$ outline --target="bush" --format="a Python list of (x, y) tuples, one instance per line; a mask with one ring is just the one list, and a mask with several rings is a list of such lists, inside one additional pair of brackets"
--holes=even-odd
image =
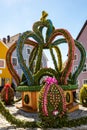
[(83, 106), (87, 107), (87, 84), (84, 84), (82, 88), (80, 90), (80, 102)]

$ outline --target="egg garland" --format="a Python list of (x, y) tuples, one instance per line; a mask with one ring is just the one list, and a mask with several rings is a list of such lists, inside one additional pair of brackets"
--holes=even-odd
[(39, 110), (42, 114), (42, 115), (46, 116), (50, 116), (50, 114), (56, 116), (56, 115), (61, 116), (65, 114), (66, 112), (66, 100), (65, 98), (63, 89), (60, 87), (59, 87), (56, 79), (51, 77), (49, 77), (45, 79), (45, 83), (46, 82), (42, 89), (40, 93), (39, 100)]

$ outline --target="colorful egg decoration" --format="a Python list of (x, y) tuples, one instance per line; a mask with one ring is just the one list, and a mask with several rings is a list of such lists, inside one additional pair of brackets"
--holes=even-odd
[(39, 99), (39, 111), (42, 112), (43, 115), (45, 116), (49, 116), (50, 114), (56, 116), (56, 115), (60, 116), (64, 115), (64, 114), (66, 111), (66, 100), (65, 98), (63, 89), (59, 86), (56, 79), (51, 77), (48, 77), (47, 79), (46, 77), (45, 84), (41, 90), (40, 92)]

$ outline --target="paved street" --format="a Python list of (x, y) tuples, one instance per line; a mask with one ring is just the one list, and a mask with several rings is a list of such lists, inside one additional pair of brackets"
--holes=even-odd
[[(16, 116), (16, 117), (22, 119), (20, 120), (25, 120), (23, 119), (30, 121), (38, 120), (38, 118), (37, 114), (33, 114), (27, 113), (23, 111), (16, 108), (15, 106), (16, 105), (7, 107), (10, 111), (10, 112)], [(17, 127), (12, 125), (6, 121), (4, 117), (0, 114), (0, 130), (43, 130), (39, 128), (25, 128), (27, 129), (21, 128), (17, 128)], [(87, 108), (85, 108), (81, 106), (80, 105), (80, 109), (74, 112), (69, 115), (69, 118), (77, 118), (82, 116), (86, 116), (87, 114)], [(47, 130), (87, 130), (87, 125), (83, 126), (85, 125), (83, 125), (78, 127), (74, 128), (76, 127), (71, 128), (67, 128), (55, 129), (48, 128)]]

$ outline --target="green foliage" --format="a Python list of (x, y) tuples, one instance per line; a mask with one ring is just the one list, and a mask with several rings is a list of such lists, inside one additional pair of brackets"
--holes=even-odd
[(38, 47), (34, 47), (30, 54), (29, 61), (29, 67), (33, 74), (34, 70), (34, 66), (33, 66), (36, 56), (38, 49)]
[[(16, 127), (27, 128), (41, 128), (39, 127), (44, 128), (50, 128), (48, 127), (52, 128), (56, 128), (67, 127), (74, 127), (82, 125), (86, 125), (87, 123), (87, 117), (82, 117), (78, 119), (68, 120), (67, 116), (65, 116), (61, 118), (55, 116), (54, 119), (52, 115), (51, 119), (48, 117), (46, 117), (42, 116), (41, 119), (42, 119), (41, 121), (37, 121), (36, 123), (36, 121), (32, 122), (27, 121), (23, 120), (23, 121), (17, 118), (9, 112), (9, 110), (5, 108), (4, 104), (0, 101), (0, 112), (6, 119), (6, 120), (12, 124), (18, 126)], [(50, 125), (49, 123), (50, 121)]]
[(57, 116), (53, 116), (52, 114), (49, 116), (45, 116), (40, 114), (39, 116), (41, 120), (41, 124), (42, 128), (60, 128), (67, 124), (67, 115), (65, 115), (61, 117)]
[(60, 87), (64, 90), (74, 90), (78, 88), (78, 85), (74, 84), (76, 85), (69, 84), (67, 85), (60, 85)]
[(28, 86), (24, 85), (26, 86), (18, 86), (16, 89), (16, 90), (21, 92), (26, 91), (32, 91), (30, 92), (35, 91), (40, 91), (42, 87), (41, 85), (33, 86)]
[(42, 55), (43, 49), (43, 45), (40, 45), (38, 48), (38, 53), (36, 63), (35, 69), (35, 73), (39, 72), (37, 71), (40, 70), (41, 66)]
[(18, 127), (24, 127), (24, 128), (28, 127), (26, 128), (31, 127), (36, 128), (34, 127), (39, 127), (38, 123), (39, 125), (39, 122), (34, 122), (24, 121), (23, 119), (23, 121), (17, 118), (9, 112), (9, 110), (5, 108), (4, 104), (0, 101), (0, 112), (6, 119), (6, 120), (12, 124), (17, 126)]
[(80, 101), (82, 105), (87, 107), (87, 84), (84, 84), (82, 88), (80, 90)]
[(43, 76), (49, 76), (57, 78), (56, 79), (60, 76), (59, 75), (54, 69), (50, 68), (44, 68), (40, 69), (34, 76), (35, 82), (37, 84), (39, 84), (40, 80)]
[(22, 85), (22, 86), (28, 83), (27, 82), (27, 81), (25, 76), (23, 72), (21, 79), (21, 81), (20, 85)]
[(50, 51), (52, 58), (53, 62), (55, 66), (56, 71), (59, 71), (58, 66), (56, 60), (56, 58), (53, 52), (52, 47), (50, 47)]

